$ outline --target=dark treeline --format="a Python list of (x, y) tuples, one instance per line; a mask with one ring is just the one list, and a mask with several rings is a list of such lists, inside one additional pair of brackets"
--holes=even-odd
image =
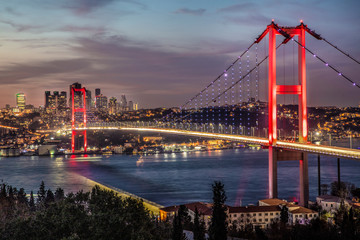
[[(343, 204), (330, 221), (323, 215), (319, 218), (311, 220), (309, 224), (303, 225), (298, 224), (287, 226), (288, 217), (287, 208), (283, 208), (279, 221), (273, 222), (269, 229), (260, 229), (250, 224), (241, 229), (235, 225), (227, 223), (226, 213), (227, 209), (225, 202), (226, 196), (223, 183), (217, 182), (213, 183), (213, 207), (212, 220), (207, 230), (199, 213), (196, 208), (193, 221), (186, 207), (182, 204), (172, 221), (160, 222), (145, 209), (142, 201), (129, 198), (121, 198), (115, 192), (104, 190), (97, 186), (93, 187), (92, 192), (85, 192), (81, 191), (65, 195), (63, 189), (59, 188), (53, 192), (45, 188), (45, 184), (42, 182), (36, 196), (32, 192), (28, 198), (23, 188), (17, 189), (5, 184), (0, 184), (0, 239), (59, 239), (63, 240), (92, 239), (101, 239), (158, 240), (167, 239), (186, 240), (183, 230), (193, 231), (195, 240), (204, 240), (206, 231), (211, 240), (225, 239), (229, 236), (247, 239), (282, 239), (286, 240), (309, 239), (325, 240), (360, 239), (360, 211), (352, 208), (347, 209)], [(360, 189), (351, 187), (353, 193), (358, 193)]]
[(145, 209), (142, 201), (129, 198), (121, 198), (114, 192), (101, 189), (97, 186), (93, 187), (92, 192), (86, 192), (80, 191), (76, 193), (70, 193), (65, 196), (63, 191), (60, 187), (53, 193), (50, 189), (46, 190), (43, 181), (35, 198), (32, 191), (28, 199), (23, 188), (19, 190), (3, 183), (0, 189), (0, 239), (73, 239), (166, 239), (170, 239), (171, 233), (171, 229), (169, 224), (159, 222)]

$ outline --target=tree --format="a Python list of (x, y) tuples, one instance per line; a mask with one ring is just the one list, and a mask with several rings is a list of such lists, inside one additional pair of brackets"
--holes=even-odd
[(214, 240), (227, 239), (227, 212), (226, 214), (227, 208), (225, 202), (227, 198), (225, 193), (224, 186), (220, 181), (215, 181), (213, 185), (212, 184), (213, 198), (212, 216), (211, 223), (209, 229), (209, 234), (210, 240)]
[(195, 212), (194, 221), (193, 230), (194, 240), (205, 240), (205, 226), (204, 222), (200, 219), (200, 215), (198, 211), (197, 207), (195, 207)]
[(346, 198), (350, 196), (350, 192), (355, 188), (353, 184), (340, 181), (340, 183), (339, 185), (337, 181), (335, 181), (331, 183), (331, 195), (340, 197), (341, 198)]
[(45, 205), (48, 206), (50, 203), (55, 202), (55, 198), (53, 193), (49, 188), (46, 193), (45, 201)]
[(185, 234), (183, 232), (183, 228), (181, 220), (181, 216), (179, 214), (175, 213), (173, 221), (173, 227), (172, 236), (172, 240), (184, 240), (185, 238)]
[(321, 184), (320, 190), (321, 188), (321, 194), (323, 195), (327, 195), (328, 194), (329, 186), (328, 184)]
[(46, 193), (44, 181), (42, 181), (40, 185), (40, 189), (39, 187), (37, 202), (41, 205), (42, 204), (44, 204), (46, 196)]
[(352, 196), (360, 199), (360, 188), (356, 188), (351, 191)]
[(65, 195), (64, 194), (64, 190), (62, 188), (58, 187), (55, 192), (55, 201), (59, 201), (64, 199)]
[(183, 229), (187, 230), (191, 230), (193, 225), (191, 221), (191, 217), (189, 215), (188, 208), (184, 205), (180, 205), (179, 208), (178, 213), (178, 217), (179, 217), (183, 227)]
[(34, 200), (33, 191), (31, 191), (30, 195), (29, 206), (31, 211), (35, 211), (35, 204)]
[(288, 222), (289, 216), (289, 214), (287, 206), (284, 205), (281, 209), (280, 218), (281, 223), (285, 224), (285, 226)]

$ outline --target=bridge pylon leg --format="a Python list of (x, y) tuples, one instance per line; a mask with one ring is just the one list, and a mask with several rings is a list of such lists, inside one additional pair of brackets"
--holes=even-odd
[(299, 161), (299, 174), (300, 194), (299, 205), (307, 207), (309, 199), (309, 188), (308, 165), (308, 154), (306, 153), (296, 151), (292, 151), (274, 147), (269, 145), (269, 157), (268, 168), (269, 172), (268, 176), (269, 178), (269, 198), (278, 198), (277, 173), (277, 165), (278, 161)]
[(269, 146), (269, 150), (268, 167), (269, 175), (268, 173), (269, 182), (268, 180), (269, 188), (269, 198), (276, 198), (278, 197), (277, 184), (277, 150), (271, 146)]
[(309, 196), (309, 186), (308, 167), (308, 154), (306, 153), (302, 153), (302, 160), (301, 158), (299, 162), (300, 174), (300, 194), (299, 205), (307, 207), (308, 206)]

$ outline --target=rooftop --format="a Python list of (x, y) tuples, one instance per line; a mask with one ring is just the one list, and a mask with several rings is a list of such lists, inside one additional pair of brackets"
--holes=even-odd
[(235, 207), (228, 207), (229, 211), (229, 213), (241, 213), (258, 212), (280, 212), (281, 210), (281, 208), (280, 207), (276, 205), (277, 206), (253, 206)]

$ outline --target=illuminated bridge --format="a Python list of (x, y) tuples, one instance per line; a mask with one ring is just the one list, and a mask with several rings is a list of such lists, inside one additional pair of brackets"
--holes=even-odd
[[(277, 198), (277, 161), (299, 161), (300, 181), (300, 205), (307, 205), (309, 197), (308, 154), (318, 154), (318, 171), (320, 180), (320, 155), (329, 155), (338, 158), (338, 169), (340, 169), (340, 158), (360, 159), (360, 150), (310, 144), (308, 140), (309, 129), (308, 122), (306, 71), (306, 54), (323, 67), (325, 71), (333, 72), (338, 81), (342, 81), (349, 88), (360, 88), (359, 84), (348, 75), (323, 58), (306, 45), (305, 38), (306, 34), (317, 40), (324, 42), (351, 61), (359, 67), (360, 62), (312, 30), (302, 22), (296, 27), (280, 26), (272, 21), (247, 49), (235, 58), (233, 62), (212, 81), (180, 107), (171, 111), (155, 121), (150, 123), (140, 122), (124, 123), (109, 119), (105, 121), (92, 120), (85, 106), (85, 88), (78, 89), (73, 88), (71, 93), (72, 99), (72, 150), (75, 151), (75, 138), (81, 135), (84, 141), (82, 148), (86, 153), (87, 145), (87, 130), (94, 129), (113, 129), (137, 131), (144, 131), (222, 139), (262, 145), (268, 149), (269, 155), (269, 198)], [(298, 123), (291, 126), (298, 128), (293, 130), (297, 135), (292, 142), (280, 137), (281, 132), (278, 128), (279, 120), (278, 115), (282, 114), (279, 102), (280, 98), (287, 99), (292, 98), (293, 105), (297, 105), (297, 115)], [(281, 67), (277, 66), (277, 50), (283, 48), (283, 65), (285, 65), (285, 51), (287, 45), (292, 45), (292, 67), (291, 74), (286, 75), (285, 66), (281, 77), (277, 77), (277, 71), (281, 73)], [(78, 96), (78, 100), (82, 100), (82, 104), (74, 104), (74, 96)], [(259, 87), (265, 83), (267, 91)], [(338, 170), (338, 180), (340, 183), (340, 174)]]

